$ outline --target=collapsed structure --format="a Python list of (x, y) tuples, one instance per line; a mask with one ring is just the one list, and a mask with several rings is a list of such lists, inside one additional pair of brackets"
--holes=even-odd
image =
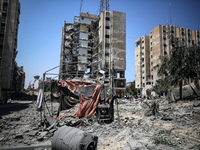
[(10, 91), (22, 91), (24, 88), (25, 74), (23, 70), (23, 66), (19, 67), (18, 67), (16, 62), (15, 59), (17, 55), (18, 51), (17, 52), (18, 28), (19, 24), (20, 8), (20, 4), (19, 0), (0, 0), (0, 102), (3, 98), (3, 100), (7, 100), (10, 96), (9, 96)]
[(106, 89), (112, 89), (112, 92), (116, 92), (120, 96), (124, 96), (126, 84), (125, 72), (126, 66), (126, 14), (121, 12), (113, 11), (104, 11), (98, 16), (87, 13), (80, 13), (80, 16), (74, 16), (74, 24), (64, 22), (64, 25), (62, 29), (62, 35), (61, 46), (60, 59), (59, 80), (65, 80), (71, 77), (79, 77), (83, 78), (83, 77), (87, 76), (91, 79), (102, 80)]
[(193, 30), (185, 28), (173, 26), (174, 25), (159, 25), (154, 28), (151, 31), (149, 36), (145, 36), (141, 37), (136, 40), (135, 41), (136, 45), (135, 52), (135, 88), (137, 88), (139, 93), (143, 97), (147, 95), (147, 90), (151, 88), (156, 84), (156, 80), (160, 79), (159, 78), (157, 74), (157, 69), (152, 68), (161, 62), (159, 58), (160, 55), (168, 55), (170, 51), (174, 46), (170, 41), (170, 37), (174, 37), (173, 38), (178, 40), (182, 44), (187, 47), (196, 46), (200, 46), (200, 31), (198, 30)]

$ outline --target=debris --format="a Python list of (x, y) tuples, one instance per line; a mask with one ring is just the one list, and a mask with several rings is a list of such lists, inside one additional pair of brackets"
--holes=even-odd
[[(199, 96), (200, 96), (200, 91), (196, 86), (195, 84), (191, 83), (191, 84), (183, 86), (182, 89), (182, 99), (188, 99), (192, 100), (190, 99), (194, 99)], [(171, 100), (171, 101), (175, 101), (180, 99), (180, 88), (178, 87), (176, 88), (171, 89), (173, 90), (168, 90), (168, 95), (170, 96)]]
[(34, 136), (39, 132), (37, 131), (31, 131), (27, 134), (30, 136)]
[(11, 121), (19, 121), (20, 119), (20, 117), (13, 117), (12, 116)]
[(21, 134), (16, 134), (15, 137), (15, 139), (23, 138), (23, 135)]
[(159, 103), (158, 103), (154, 101), (153, 104), (150, 105), (148, 103), (144, 102), (147, 106), (149, 106), (149, 108), (147, 112), (145, 114), (146, 116), (157, 115), (159, 114)]
[(200, 105), (200, 101), (195, 101), (193, 105), (195, 107), (199, 107)]
[(43, 141), (44, 139), (44, 138), (39, 136), (37, 139), (39, 141)]
[(61, 150), (72, 149), (81, 150), (85, 149), (96, 150), (97, 146), (98, 137), (90, 134), (79, 129), (71, 127), (64, 126), (60, 128), (55, 132), (55, 133), (52, 140), (52, 150)]
[[(53, 137), (60, 127), (67, 125), (75, 126), (78, 129), (92, 135), (98, 136), (98, 142), (97, 144), (98, 150), (113, 149), (135, 149), (133, 148), (142, 149), (188, 149), (195, 146), (195, 144), (199, 142), (200, 128), (199, 130), (200, 122), (200, 114), (199, 116), (200, 107), (193, 107), (194, 101), (179, 101), (175, 103), (169, 103), (163, 102), (163, 99), (150, 100), (136, 99), (132, 103), (118, 98), (119, 102), (119, 109), (120, 121), (118, 122), (116, 110), (114, 113), (114, 121), (108, 124), (99, 124), (95, 115), (87, 118), (69, 117), (53, 121), (55, 119), (49, 118), (47, 119), (50, 125), (53, 122), (51, 126), (43, 128), (37, 124), (40, 122), (40, 114), (35, 107), (36, 103), (31, 103), (24, 101), (17, 101), (12, 100), (11, 104), (5, 105), (7, 109), (2, 109), (4, 105), (0, 105), (0, 109), (5, 111), (1, 113), (0, 122), (1, 137), (0, 140), (0, 147), (5, 148), (9, 146), (19, 145), (26, 146), (32, 146), (45, 143), (50, 146)], [(145, 112), (151, 107), (155, 101), (159, 104), (159, 114), (154, 116), (152, 115), (149, 117), (144, 116)], [(75, 114), (78, 108), (78, 104), (71, 109), (61, 111), (59, 115)], [(167, 142), (167, 139), (161, 138), (166, 135), (170, 142), (178, 145), (174, 147), (170, 144), (162, 145)], [(157, 145), (152, 142), (152, 137), (157, 137), (161, 142)], [(11, 121), (11, 118), (15, 118), (20, 116), (20, 121)], [(53, 110), (57, 109), (60, 103), (54, 103)], [(167, 133), (163, 133), (163, 131), (157, 134), (157, 131), (165, 129)], [(51, 101), (47, 101), (47, 105), (51, 107)], [(28, 107), (20, 107), (20, 105), (24, 105), (26, 102)], [(12, 107), (12, 112), (7, 113), (7, 111)], [(115, 111), (118, 105), (114, 105), (113, 108)], [(16, 134), (21, 134), (18, 139)], [(141, 110), (138, 106), (139, 103), (141, 106)], [(18, 111), (13, 111), (15, 107)]]

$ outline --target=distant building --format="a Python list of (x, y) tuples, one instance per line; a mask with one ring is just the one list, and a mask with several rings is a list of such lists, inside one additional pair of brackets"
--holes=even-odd
[(169, 38), (170, 36), (177, 39), (177, 40), (181, 41), (181, 43), (188, 47), (195, 45), (200, 46), (200, 31), (196, 30), (192, 31), (191, 29), (184, 28), (171, 25), (159, 25), (152, 29), (149, 36), (144, 36), (135, 40), (136, 45), (135, 52), (135, 88), (137, 88), (142, 97), (146, 96), (147, 92), (147, 89), (149, 89), (154, 86), (156, 82), (159, 78), (157, 75), (157, 70), (153, 69), (153, 67), (160, 63), (159, 55), (168, 55), (170, 50), (171, 50), (174, 45), (171, 44)]
[(12, 85), (13, 83), (12, 90), (15, 91), (23, 91), (24, 90), (25, 80), (25, 73), (23, 69), (23, 66), (19, 67), (18, 65), (17, 67), (17, 63), (15, 63), (14, 70), (14, 76), (13, 81)]
[(13, 81), (15, 77), (14, 78), (14, 73), (16, 69), (15, 66), (15, 59), (17, 55), (17, 50), (18, 30), (19, 23), (20, 9), (20, 5), (19, 0), (0, 0), (0, 50), (0, 99), (6, 98), (8, 97), (8, 93), (16, 88)]
[(104, 11), (98, 16), (87, 13), (81, 13), (80, 16), (74, 16), (74, 24), (64, 22), (64, 26), (62, 30), (61, 50), (60, 57), (60, 61), (59, 80), (65, 80), (71, 77), (83, 77), (87, 75), (89, 78), (98, 80), (102, 77), (105, 86), (113, 89), (113, 91), (118, 93), (119, 95), (124, 96), (126, 84), (125, 72), (126, 66), (126, 14), (121, 12), (113, 11)]

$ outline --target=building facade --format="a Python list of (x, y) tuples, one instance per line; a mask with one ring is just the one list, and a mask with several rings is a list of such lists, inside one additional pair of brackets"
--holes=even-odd
[(195, 45), (200, 46), (200, 31), (198, 30), (193, 30), (185, 28), (173, 26), (174, 25), (159, 25), (152, 29), (149, 36), (144, 36), (140, 38), (139, 38), (135, 41), (136, 45), (135, 52), (135, 88), (137, 88), (139, 92), (142, 97), (147, 96), (147, 90), (153, 87), (159, 78), (157, 75), (157, 71), (158, 70), (153, 67), (160, 63), (159, 55), (168, 55), (170, 51), (174, 45), (170, 43), (170, 38), (175, 38), (179, 41), (180, 41), (183, 46), (189, 47)]
[(87, 13), (80, 13), (80, 16), (74, 16), (74, 24), (64, 22), (64, 26), (62, 29), (61, 50), (60, 57), (60, 61), (59, 80), (65, 80), (70, 77), (81, 77), (88, 76), (89, 78), (98, 80), (103, 78), (104, 82), (104, 86), (108, 87), (122, 96), (124, 95), (126, 84), (125, 72), (126, 66), (126, 14), (121, 12), (113, 11), (104, 11), (98, 16)]
[(3, 99), (4, 97), (8, 97), (6, 93), (8, 93), (8, 91), (14, 90), (13, 88), (13, 84), (15, 68), (15, 59), (17, 55), (17, 51), (18, 31), (19, 23), (20, 9), (20, 5), (19, 0), (0, 0), (0, 99)]

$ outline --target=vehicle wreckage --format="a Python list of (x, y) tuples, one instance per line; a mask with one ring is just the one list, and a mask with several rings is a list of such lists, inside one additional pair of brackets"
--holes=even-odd
[[(55, 121), (48, 121), (49, 116), (53, 118), (53, 111), (50, 111), (45, 102), (44, 89), (40, 89), (38, 96), (37, 103), (37, 108), (39, 112), (40, 110), (41, 116), (41, 123), (45, 128), (50, 129), (54, 126), (56, 121), (68, 117), (73, 117), (82, 119), (83, 118), (87, 118), (96, 115), (96, 120), (100, 123), (111, 123), (114, 119), (114, 107), (113, 109), (114, 102), (115, 98), (116, 100), (116, 95), (111, 93), (109, 88), (108, 90), (102, 84), (94, 82), (90, 82), (84, 81), (79, 79), (79, 80), (73, 79), (75, 80), (67, 80), (63, 81), (59, 80), (51, 80), (51, 103), (53, 106), (53, 102), (58, 102), (59, 106), (55, 117)], [(86, 150), (88, 149), (95, 150), (97, 146), (98, 137), (85, 132), (73, 127), (67, 126), (63, 126), (58, 129), (55, 133), (53, 137), (51, 146), (53, 150), (71, 149), (78, 150)], [(63, 116), (59, 114), (61, 111), (73, 108), (77, 104), (79, 104), (77, 112), (73, 115), (67, 115)], [(45, 110), (47, 110), (49, 115), (47, 116)], [(75, 124), (81, 123), (78, 120)], [(107, 94), (106, 90), (108, 91)]]

